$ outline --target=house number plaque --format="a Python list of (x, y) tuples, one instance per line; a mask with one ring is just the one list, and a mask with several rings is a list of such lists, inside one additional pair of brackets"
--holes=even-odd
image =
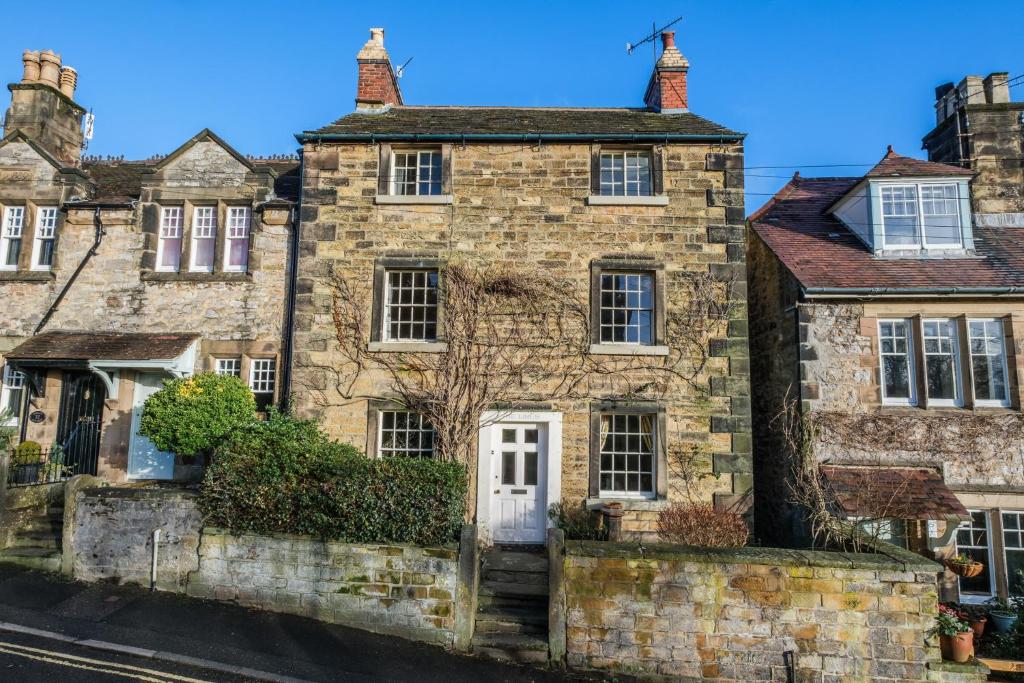
[(29, 416), (29, 420), (33, 423), (40, 423), (44, 422), (45, 418), (45, 412), (37, 410), (31, 412)]

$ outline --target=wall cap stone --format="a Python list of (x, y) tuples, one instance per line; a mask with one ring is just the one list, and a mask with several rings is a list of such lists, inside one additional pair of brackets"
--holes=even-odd
[(456, 559), (458, 554), (458, 543), (453, 541), (449, 544), (438, 546), (421, 546), (405, 543), (349, 543), (341, 540), (329, 539), (323, 539), (305, 535), (280, 533), (266, 534), (260, 534), (249, 532), (234, 532), (224, 528), (207, 526), (202, 529), (202, 537), (223, 536), (239, 539), (247, 537), (252, 538), (320, 543), (366, 549), (377, 548), (390, 548), (411, 549), (424, 552), (426, 554), (448, 559)]

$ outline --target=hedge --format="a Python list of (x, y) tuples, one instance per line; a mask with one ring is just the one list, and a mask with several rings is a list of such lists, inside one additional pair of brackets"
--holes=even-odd
[(219, 449), (207, 470), (198, 502), (209, 524), (235, 531), (261, 534), (290, 533), (354, 543), (408, 543), (425, 546), (455, 541), (464, 519), (466, 492), (466, 473), (463, 465), (432, 460), (398, 457), (371, 459), (353, 447), (330, 440), (314, 423), (272, 413), (268, 420), (235, 432)]

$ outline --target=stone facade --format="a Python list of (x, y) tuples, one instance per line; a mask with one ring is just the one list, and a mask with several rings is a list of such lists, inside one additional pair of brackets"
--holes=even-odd
[(234, 535), (214, 529), (205, 529), (199, 548), (199, 569), (189, 580), (187, 592), (191, 596), (227, 600), (263, 609), (298, 614), (333, 623), (450, 646), (454, 644), (458, 561), (458, 549), (379, 545), (356, 545), (320, 541), (305, 537), (281, 535), (272, 536)]
[[(0, 271), (0, 295), (6, 303), (0, 334), (0, 366), (5, 355), (31, 336), (54, 330), (97, 333), (198, 334), (201, 340), (193, 371), (214, 371), (216, 358), (238, 358), (241, 378), (249, 380), (251, 359), (272, 359), (275, 379), (283, 378), (293, 232), (292, 190), (298, 178), (297, 160), (254, 160), (243, 157), (210, 131), (203, 131), (170, 155), (146, 162), (81, 159), (81, 108), (56, 88), (39, 81), (12, 85), (13, 100), (0, 146), (0, 215), (10, 206), (24, 211), (22, 249), (17, 265)], [(116, 371), (117, 395), (107, 395), (97, 473), (117, 482), (127, 477), (137, 368), (128, 364)], [(57, 437), (64, 367), (39, 368), (28, 404), (13, 406), (14, 412), (41, 413), (41, 421), (22, 420), (21, 438), (49, 446)], [(181, 208), (180, 267), (173, 273), (156, 266), (162, 207)], [(194, 208), (213, 208), (217, 234), (210, 269), (191, 267)], [(226, 260), (228, 212), (232, 208), (247, 207), (250, 213), (247, 263), (241, 269), (228, 267)], [(37, 223), (44, 209), (56, 208), (52, 264), (39, 264), (36, 259)], [(191, 477), (191, 469), (178, 460), (175, 476)], [(74, 140), (64, 129), (78, 131), (77, 149), (70, 149)], [(276, 385), (274, 401), (284, 398)]]
[(570, 667), (599, 670), (607, 675), (626, 674), (657, 680), (777, 681), (985, 681), (987, 670), (979, 666), (952, 671), (940, 661), (937, 645), (929, 635), (938, 608), (935, 579), (939, 566), (915, 555), (894, 548), (881, 555), (753, 549), (697, 551), (668, 546), (649, 546), (569, 541), (564, 559), (567, 660)]
[(199, 567), (198, 547), (200, 542), (202, 516), (196, 505), (194, 493), (180, 490), (105, 488), (93, 488), (80, 491), (75, 495), (74, 515), (70, 529), (70, 546), (63, 548), (65, 555), (70, 555), (70, 574), (83, 581), (115, 581), (150, 586), (154, 531), (160, 529), (157, 559), (156, 587), (161, 590), (184, 592), (190, 573)]

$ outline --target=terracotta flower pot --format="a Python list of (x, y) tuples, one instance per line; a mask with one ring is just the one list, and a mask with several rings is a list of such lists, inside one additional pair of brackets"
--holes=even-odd
[(973, 642), (974, 631), (967, 631), (954, 636), (940, 635), (940, 649), (943, 659), (953, 661), (959, 663), (964, 663), (970, 660), (974, 653)]
[(975, 638), (979, 638), (983, 636), (987, 621), (987, 617), (982, 616), (969, 622)]
[(966, 563), (949, 561), (946, 564), (947, 569), (957, 575), (966, 578), (972, 578), (981, 574), (984, 569), (984, 564), (979, 562), (972, 562)]

